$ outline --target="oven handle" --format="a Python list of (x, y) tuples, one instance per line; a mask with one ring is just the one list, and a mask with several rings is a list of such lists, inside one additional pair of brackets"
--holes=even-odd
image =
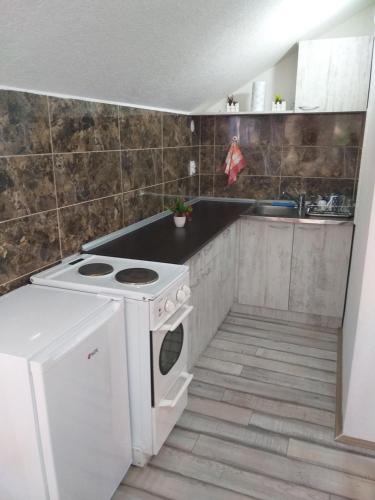
[(181, 309), (182, 313), (181, 314), (178, 310), (179, 313), (176, 318), (176, 314), (171, 317), (172, 323), (168, 322), (163, 324), (158, 330), (161, 331), (172, 331), (176, 329), (179, 325), (188, 315), (193, 310), (193, 306), (182, 306)]
[(159, 404), (160, 407), (175, 407), (187, 388), (191, 382), (193, 378), (193, 374), (190, 374), (186, 372), (182, 372), (179, 378), (181, 377), (185, 378), (185, 381), (173, 400), (166, 399), (162, 399)]

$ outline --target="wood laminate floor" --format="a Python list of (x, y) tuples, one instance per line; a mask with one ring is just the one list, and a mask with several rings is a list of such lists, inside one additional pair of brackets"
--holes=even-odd
[(197, 363), (194, 372), (195, 377), (191, 385), (188, 406), (160, 453), (143, 469), (132, 466), (112, 500), (151, 500), (162, 499), (185, 500), (238, 500), (253, 499), (276, 500), (342, 500), (346, 498), (362, 500), (375, 500), (375, 451), (357, 448), (335, 442), (334, 438), (337, 335), (332, 331), (264, 322), (236, 312), (231, 312)]

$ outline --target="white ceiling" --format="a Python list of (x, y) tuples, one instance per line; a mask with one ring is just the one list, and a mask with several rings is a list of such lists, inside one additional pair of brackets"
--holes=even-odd
[(372, 0), (33, 0), (0, 0), (0, 86), (59, 95), (67, 95), (142, 106), (191, 112), (204, 103), (215, 102), (233, 88), (237, 88), (277, 62), (299, 39), (313, 36), (344, 20), (375, 1)]

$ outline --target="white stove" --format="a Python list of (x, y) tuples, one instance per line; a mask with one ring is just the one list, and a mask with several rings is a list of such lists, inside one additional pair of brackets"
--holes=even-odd
[(144, 465), (152, 455), (157, 453), (180, 416), (187, 403), (187, 388), (193, 376), (187, 372), (188, 334), (187, 318), (192, 309), (189, 303), (190, 295), (188, 267), (182, 265), (82, 254), (66, 260), (55, 266), (31, 277), (31, 281), (35, 284), (95, 294), (124, 300), (125, 321), (127, 346), (131, 420), (132, 426), (133, 464)]
[[(188, 266), (138, 260), (99, 256), (88, 254), (83, 254), (67, 260), (32, 277), (31, 282), (41, 284), (52, 283), (57, 287), (66, 288), (67, 284), (71, 289), (83, 291), (95, 291), (99, 293), (107, 292), (140, 300), (153, 300), (175, 281), (188, 271)], [(144, 269), (152, 271), (158, 275), (150, 282), (121, 282), (115, 277), (122, 271), (130, 269)], [(93, 274), (87, 274), (86, 269), (81, 270), (95, 264), (103, 266), (97, 270), (93, 269)]]

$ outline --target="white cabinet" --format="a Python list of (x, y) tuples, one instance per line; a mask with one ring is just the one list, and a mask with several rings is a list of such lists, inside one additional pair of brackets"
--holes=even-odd
[(194, 308), (189, 317), (190, 346), (189, 353), (189, 367), (191, 367), (205, 349), (229, 311), (234, 301), (236, 273), (236, 250), (237, 246), (236, 231), (236, 224), (233, 224), (205, 246), (186, 263), (190, 269), (190, 285), (192, 292), (191, 302)]
[(295, 111), (300, 112), (310, 111), (321, 112), (366, 111), (370, 77), (373, 39), (370, 35), (361, 37), (339, 38), (303, 41), (299, 42)]
[(256, 221), (243, 219), (240, 223), (239, 246), (238, 299), (239, 303), (282, 310), (288, 310), (289, 285), (293, 238), (293, 224), (289, 223)]
[(353, 226), (349, 225), (295, 224), (289, 306), (291, 311), (327, 316), (342, 317), (344, 305), (350, 256)]

